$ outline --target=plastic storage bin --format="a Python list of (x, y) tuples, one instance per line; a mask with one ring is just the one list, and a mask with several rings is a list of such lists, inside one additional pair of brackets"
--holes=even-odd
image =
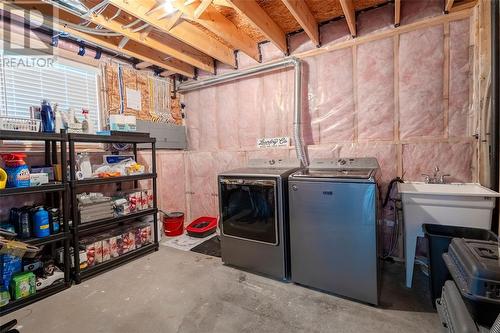
[(464, 300), (466, 305), (476, 322), (490, 328), (500, 312), (500, 272), (498, 242), (494, 241), (487, 241), (460, 239), (453, 239), (450, 245), (448, 253), (443, 254), (443, 258)]
[(423, 224), (422, 227), (424, 233), (428, 241), (429, 268), (430, 272), (429, 276), (431, 293), (431, 301), (435, 307), (435, 300), (441, 297), (442, 289), (446, 281), (452, 279), (445, 264), (442, 257), (442, 254), (447, 252), (452, 238), (460, 238), (497, 241), (497, 236), (489, 230), (474, 228), (454, 226), (433, 224)]
[(461, 295), (453, 281), (447, 280), (442, 290), (442, 294), (441, 298), (436, 300), (436, 305), (437, 311), (445, 332), (454, 333), (466, 333), (480, 332), (462, 299)]

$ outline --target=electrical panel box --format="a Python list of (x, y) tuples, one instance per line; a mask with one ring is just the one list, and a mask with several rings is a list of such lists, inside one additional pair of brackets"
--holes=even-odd
[[(156, 138), (156, 149), (187, 149), (187, 141), (186, 130), (185, 126), (171, 124), (167, 123), (153, 122), (147, 121), (137, 120), (137, 131), (140, 132), (150, 133), (150, 136)], [(139, 148), (147, 148), (151, 146), (148, 143), (143, 145), (138, 145)]]

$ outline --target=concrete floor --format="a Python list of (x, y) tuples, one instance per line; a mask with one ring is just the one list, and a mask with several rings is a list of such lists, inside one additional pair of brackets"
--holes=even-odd
[(385, 332), (439, 332), (440, 325), (437, 315), (433, 311), (426, 290), (426, 278), (420, 274), (416, 274), (416, 286), (411, 291), (403, 287), (403, 268), (401, 264), (385, 264), (381, 299), (382, 305), (377, 308), (326, 294), (289, 283), (284, 283), (255, 275), (222, 265), (220, 259), (190, 252), (185, 252), (161, 246), (160, 251), (99, 276), (56, 295), (1, 318), (3, 323), (15, 317), (19, 320), (21, 332), (74, 332), (105, 332), (109, 333), (142, 332), (231, 332)]

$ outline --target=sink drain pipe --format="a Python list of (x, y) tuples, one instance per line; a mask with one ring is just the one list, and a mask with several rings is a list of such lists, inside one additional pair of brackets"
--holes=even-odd
[(302, 105), (302, 63), (300, 59), (293, 57), (288, 57), (278, 61), (269, 63), (247, 69), (239, 70), (216, 76), (212, 78), (196, 81), (192, 81), (180, 84), (177, 90), (180, 93), (185, 93), (196, 90), (238, 79), (245, 78), (289, 67), (294, 67), (294, 119), (293, 123), (294, 133), (293, 133), (295, 148), (297, 157), (303, 166), (308, 166), (308, 162), (302, 138), (302, 117), (301, 113)]

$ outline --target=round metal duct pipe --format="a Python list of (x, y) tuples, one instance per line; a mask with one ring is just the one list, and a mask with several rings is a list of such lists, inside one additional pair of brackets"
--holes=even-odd
[(300, 59), (293, 57), (288, 57), (278, 61), (269, 63), (241, 70), (234, 71), (211, 78), (198, 81), (193, 81), (180, 84), (176, 92), (182, 93), (205, 88), (215, 85), (238, 79), (244, 78), (273, 71), (281, 68), (294, 67), (294, 120), (293, 124), (294, 132), (293, 134), (296, 154), (303, 166), (308, 166), (308, 162), (302, 138), (302, 116), (301, 112), (302, 106), (302, 63)]

